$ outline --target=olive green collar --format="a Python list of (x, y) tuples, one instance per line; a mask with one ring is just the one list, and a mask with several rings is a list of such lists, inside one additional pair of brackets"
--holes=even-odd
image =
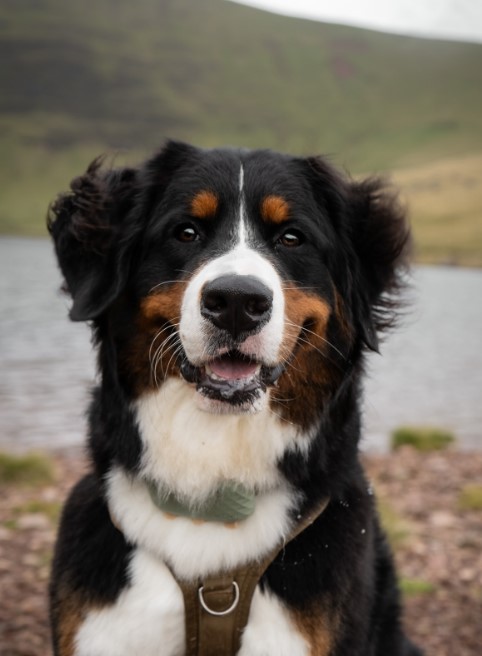
[(188, 518), (193, 520), (231, 523), (244, 520), (254, 513), (256, 502), (256, 495), (240, 484), (233, 482), (226, 482), (211, 496), (202, 505), (193, 507), (182, 500), (171, 492), (164, 493), (152, 480), (146, 480), (146, 485), (153, 503), (163, 512), (173, 515)]

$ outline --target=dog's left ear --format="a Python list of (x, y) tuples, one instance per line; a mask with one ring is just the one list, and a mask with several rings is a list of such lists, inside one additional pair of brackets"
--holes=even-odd
[(74, 301), (69, 315), (73, 321), (84, 321), (96, 319), (118, 295), (124, 285), (128, 270), (126, 263), (133, 237), (125, 228), (126, 218), (133, 203), (135, 191), (137, 170), (128, 168), (113, 170), (101, 169), (102, 159), (97, 159), (90, 165), (85, 174), (71, 181), (71, 193), (61, 194), (49, 209), (48, 229), (54, 241), (58, 261), (65, 280), (65, 286)]
[(400, 305), (400, 294), (404, 284), (403, 276), (407, 267), (411, 245), (410, 234), (405, 210), (399, 201), (396, 193), (383, 179), (370, 178), (360, 182), (352, 181), (328, 164), (323, 158), (308, 158), (313, 191), (318, 205), (333, 227), (341, 252), (336, 261), (338, 283), (343, 286), (342, 293), (350, 300), (351, 320), (363, 343), (371, 350), (378, 351), (378, 334), (394, 325)]
[(373, 351), (378, 351), (378, 335), (394, 325), (401, 305), (401, 292), (405, 285), (404, 275), (407, 270), (411, 246), (410, 232), (405, 209), (400, 202), (396, 191), (382, 179), (370, 178), (360, 182), (350, 182), (348, 190), (348, 210), (350, 217), (349, 227), (354, 255), (352, 262), (352, 270), (355, 274), (353, 290), (354, 294), (353, 302), (358, 309), (361, 332), (365, 345)]

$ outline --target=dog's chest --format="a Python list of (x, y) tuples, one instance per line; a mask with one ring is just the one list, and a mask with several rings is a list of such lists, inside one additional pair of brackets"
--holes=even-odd
[[(166, 565), (143, 550), (138, 549), (134, 552), (130, 565), (131, 580), (113, 605), (99, 609), (92, 609), (87, 615), (76, 636), (75, 656), (185, 656), (184, 606), (182, 592)], [(272, 654), (278, 656), (308, 656), (310, 647), (298, 632), (287, 610), (277, 598), (268, 592), (262, 593), (257, 587), (252, 602), (248, 622), (243, 635), (239, 656), (264, 656)]]

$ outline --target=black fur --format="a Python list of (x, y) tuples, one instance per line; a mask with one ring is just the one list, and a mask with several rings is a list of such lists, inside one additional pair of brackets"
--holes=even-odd
[[(114, 463), (135, 474), (142, 454), (140, 438), (129, 404), (138, 394), (137, 382), (125, 364), (124, 353), (134, 336), (133, 317), (142, 298), (159, 282), (188, 276), (202, 262), (221, 253), (233, 222), (238, 200), (232, 189), (241, 158), (246, 164), (249, 213), (255, 214), (264, 194), (281, 194), (291, 200), (296, 218), (289, 224), (306, 235), (299, 251), (281, 250), (278, 241), (280, 227), (259, 224), (257, 237), (260, 250), (271, 260), (283, 278), (314, 289), (318, 295), (333, 302), (333, 287), (341, 296), (347, 330), (330, 321), (327, 337), (337, 350), (332, 353), (332, 384), (323, 383), (316, 413), (321, 425), (307, 457), (292, 451), (279, 462), (280, 470), (294, 488), (305, 494), (302, 512), (327, 495), (332, 499), (327, 509), (317, 521), (284, 549), (261, 581), (294, 608), (308, 611), (319, 601), (341, 619), (332, 656), (415, 656), (421, 652), (407, 641), (401, 629), (399, 598), (391, 556), (378, 522), (372, 496), (359, 463), (360, 415), (360, 383), (365, 349), (378, 350), (380, 333), (394, 325), (399, 307), (402, 275), (409, 249), (409, 234), (404, 213), (382, 180), (350, 181), (321, 158), (295, 158), (266, 151), (202, 150), (170, 141), (156, 156), (139, 168), (105, 172), (98, 160), (52, 205), (49, 224), (66, 287), (73, 299), (71, 319), (91, 322), (99, 348), (100, 387), (94, 393), (90, 415), (90, 450), (94, 471), (75, 488), (63, 514), (50, 588), (56, 654), (60, 654), (55, 628), (59, 610), (69, 593), (100, 603), (112, 602), (127, 581), (126, 565), (131, 548), (111, 523), (103, 498), (103, 478)], [(186, 201), (194, 191), (215, 186), (224, 220), (222, 229), (203, 223), (204, 241), (182, 249), (173, 237), (173, 227), (187, 220)]]

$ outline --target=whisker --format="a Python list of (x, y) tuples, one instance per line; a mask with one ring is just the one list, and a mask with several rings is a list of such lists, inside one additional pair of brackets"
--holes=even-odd
[(280, 287), (284, 290), (315, 290), (315, 292), (318, 288), (314, 286), (307, 286), (287, 285), (283, 285)]
[[(344, 371), (341, 365), (328, 354), (324, 352), (319, 348), (315, 346), (309, 341), (299, 336), (299, 341), (307, 345), (312, 349), (319, 353), (324, 359), (329, 361), (333, 365), (341, 372)], [(346, 362), (346, 358), (342, 358), (345, 360)]]
[(152, 350), (154, 346), (154, 344), (157, 340), (162, 334), (164, 332), (172, 327), (174, 327), (174, 329), (178, 328), (180, 324), (178, 323), (167, 323), (165, 326), (158, 331), (152, 340), (151, 343), (149, 350), (149, 360), (151, 360)]
[(157, 369), (158, 364), (162, 359), (166, 350), (168, 350), (173, 345), (169, 345), (169, 342), (176, 342), (176, 335), (171, 335), (165, 339), (159, 346), (156, 350), (153, 359), (154, 365)]
[(270, 407), (269, 408), (269, 412), (276, 417), (281, 421), (291, 426), (296, 426), (294, 423), (288, 420), (281, 415), (276, 412)]
[(176, 348), (173, 352), (169, 361), (166, 367), (166, 371), (164, 375), (165, 376), (167, 376), (171, 363), (182, 351), (182, 345), (179, 343)]
[[(156, 387), (158, 386), (157, 375), (157, 356), (159, 352), (159, 347), (156, 350), (153, 356), (151, 352), (152, 350), (153, 344), (152, 342), (149, 354), (149, 358), (151, 377)], [(162, 342), (161, 345), (162, 347)]]
[(148, 292), (148, 294), (150, 294), (155, 290), (164, 285), (172, 284), (180, 282), (179, 280), (167, 280), (169, 281), (164, 281), (157, 284), (152, 287)]
[[(321, 355), (324, 359), (329, 361), (333, 365), (340, 371), (343, 372), (344, 370), (337, 361), (333, 359), (333, 357), (316, 346), (311, 342), (305, 338), (300, 335), (298, 337), (298, 342), (305, 344), (313, 350)], [(291, 363), (290, 364), (292, 369), (299, 371), (302, 375), (304, 372), (298, 369)], [(347, 359), (341, 354), (344, 360), (347, 361)], [(324, 340), (325, 342), (329, 344), (328, 340)]]
[[(347, 357), (331, 342), (323, 336), (318, 334), (304, 326), (301, 326), (293, 322), (286, 318), (286, 323), (297, 329), (301, 332), (309, 333), (310, 334), (321, 340), (325, 343), (337, 353), (343, 360), (347, 361)], [(307, 344), (311, 343), (305, 340)], [(315, 348), (313, 344), (314, 349)]]
[[(160, 362), (162, 366), (162, 360), (167, 351), (173, 348), (177, 348), (180, 343), (178, 334), (174, 333), (164, 340), (156, 352), (155, 361), (155, 367), (156, 373)], [(170, 361), (165, 371), (161, 366), (161, 372), (164, 378), (166, 376), (168, 367), (170, 363)]]
[(182, 269), (177, 269), (176, 272), (180, 273), (184, 273), (190, 275), (194, 274), (193, 273), (193, 271), (186, 270)]
[(286, 404), (294, 402), (299, 400), (300, 396), (290, 398), (278, 397), (273, 396), (273, 401), (274, 401), (281, 404)]
[(289, 358), (285, 358), (281, 361), (286, 365), (285, 370), (289, 377), (289, 374), (290, 370), (293, 370), (301, 374), (302, 374), (306, 373), (301, 369), (300, 368), (295, 366), (293, 362), (295, 358), (291, 357)]
[[(164, 329), (158, 333), (151, 343), (151, 347), (149, 353), (149, 360), (151, 367), (151, 371), (155, 385), (158, 387), (157, 371), (159, 363), (162, 359), (164, 353), (168, 348), (172, 348), (179, 339), (179, 335), (177, 330), (166, 337), (156, 349), (153, 355), (152, 350), (154, 342), (165, 329)], [(174, 342), (173, 344), (169, 344), (169, 342)]]
[(163, 346), (173, 335), (177, 334), (177, 330), (162, 341), (160, 345), (156, 349), (153, 355), (153, 350), (155, 343), (160, 336), (167, 330), (171, 328), (171, 326), (167, 325), (159, 331), (158, 331), (151, 342), (148, 355), (149, 362), (152, 364), (156, 359), (160, 348), (161, 350)]

